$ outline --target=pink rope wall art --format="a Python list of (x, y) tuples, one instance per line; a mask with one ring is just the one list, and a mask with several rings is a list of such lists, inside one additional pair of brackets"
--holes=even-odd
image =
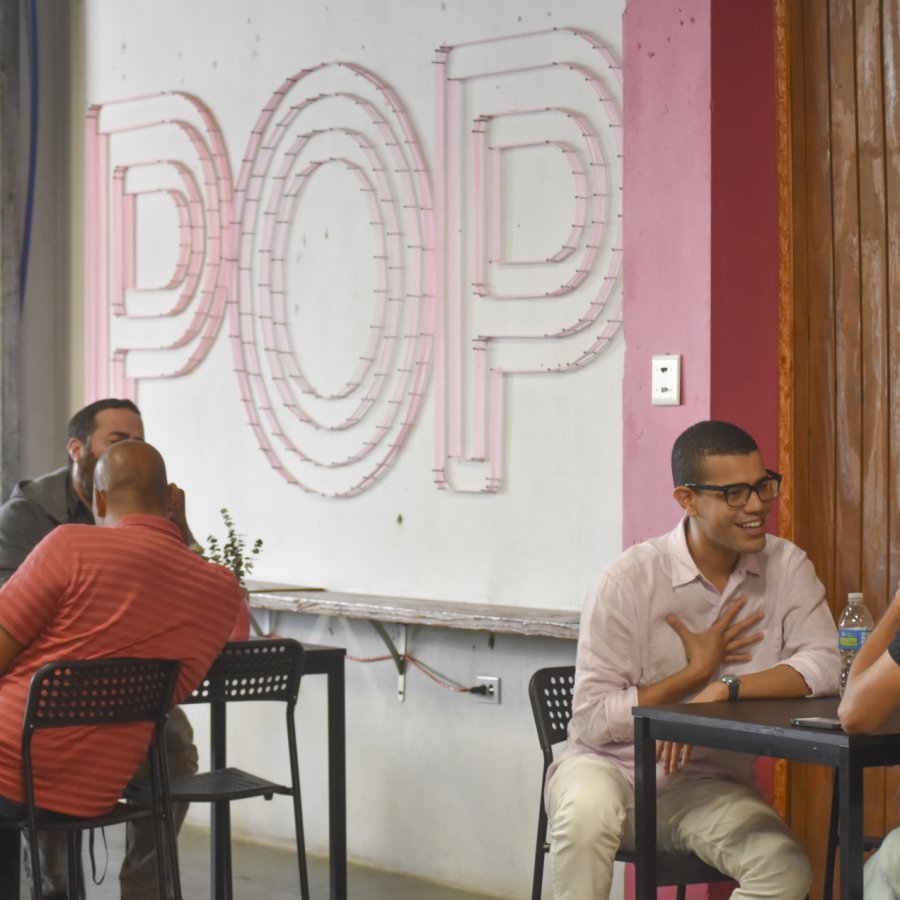
[[(86, 351), (88, 399), (111, 393), (134, 397), (142, 380), (186, 376), (206, 358), (226, 317), (239, 398), (262, 455), (287, 482), (319, 495), (350, 498), (371, 487), (395, 461), (419, 415), (433, 363), (435, 370), (434, 479), (444, 490), (491, 493), (503, 484), (504, 391), (509, 376), (566, 373), (589, 365), (609, 344), (621, 326), (621, 71), (614, 57), (594, 35), (571, 28), (443, 46), (435, 54), (435, 161), (433, 180), (410, 118), (395, 91), (372, 71), (347, 61), (313, 65), (284, 80), (266, 103), (250, 133), (234, 182), (220, 127), (208, 106), (191, 93), (165, 92), (92, 105), (87, 114), (86, 233)], [(311, 225), (324, 217), (332, 191), (351, 198), (339, 211), (352, 245), (338, 234), (329, 245), (334, 270), (305, 250)], [(169, 211), (172, 271), (143, 273), (148, 227), (161, 208)], [(336, 381), (324, 384), (309, 342), (329, 310), (345, 310), (327, 366)]]
[[(504, 383), (508, 375), (560, 373), (584, 367), (604, 350), (621, 325), (621, 70), (611, 53), (594, 36), (579, 30), (557, 30), (442, 47), (435, 56), (437, 124), (436, 195), (445, 201), (438, 219), (437, 283), (442, 302), (437, 326), (435, 479), (443, 489), (494, 493), (503, 481)], [(536, 151), (561, 156), (570, 180), (571, 224), (560, 230), (558, 248), (542, 257), (513, 257), (510, 236), (524, 224), (513, 221), (508, 209), (515, 199), (505, 174), (515, 156)], [(526, 227), (548, 230), (539, 214)]]
[[(231, 341), (241, 398), (260, 447), (272, 466), (289, 482), (307, 491), (338, 497), (354, 496), (374, 483), (391, 464), (408, 437), (423, 398), (432, 352), (434, 308), (433, 267), (427, 260), (433, 253), (433, 206), (427, 171), (412, 126), (396, 95), (374, 74), (352, 63), (331, 63), (309, 68), (286, 80), (265, 106), (246, 148), (236, 190), (236, 217), (240, 225), (235, 257), (239, 291), (230, 304)], [(368, 340), (348, 379), (339, 389), (324, 393), (315, 387), (292, 344), (286, 313), (288, 299), (304, 289), (290, 286), (286, 255), (304, 195), (313, 180), (335, 174), (352, 178), (360, 193), (374, 251)]]
[[(232, 226), (232, 183), (224, 141), (211, 111), (197, 97), (181, 92), (166, 92), (93, 105), (88, 111), (86, 143), (87, 174), (86, 227), (86, 391), (89, 399), (109, 394), (136, 397), (137, 381), (150, 378), (173, 378), (189, 373), (205, 358), (218, 333), (224, 315), (229, 273), (223, 254)], [(168, 197), (176, 207), (179, 255), (171, 276), (156, 287), (138, 286), (135, 280), (137, 209), (141, 200), (153, 195)], [(128, 329), (128, 338), (111, 333), (110, 312), (114, 324), (140, 322), (143, 327)], [(149, 147), (182, 152), (182, 158), (146, 158)], [(137, 313), (128, 308), (143, 298), (150, 295), (152, 310)], [(140, 354), (144, 365), (138, 377), (131, 373), (131, 355)]]

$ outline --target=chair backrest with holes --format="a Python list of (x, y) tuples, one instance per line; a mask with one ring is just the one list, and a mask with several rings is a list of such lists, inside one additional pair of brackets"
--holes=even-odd
[(303, 664), (303, 647), (297, 641), (290, 639), (260, 639), (255, 640), (230, 642), (226, 644), (199, 686), (183, 703), (212, 703), (271, 700), (296, 704)]
[(529, 693), (541, 748), (544, 754), (546, 768), (552, 760), (552, 747), (566, 739), (568, 723), (572, 715), (572, 698), (575, 669), (574, 665), (539, 669), (532, 677), (529, 686)]
[(153, 723), (159, 734), (163, 731), (178, 677), (179, 663), (173, 660), (130, 658), (48, 662), (40, 667), (32, 677), (24, 716), (21, 746), (24, 790), (27, 804), (34, 807), (34, 772), (32, 758), (32, 738), (37, 731), (50, 728), (112, 725), (141, 722)]
[(179, 667), (178, 661), (155, 659), (117, 658), (111, 659), (50, 662), (42, 666), (33, 674), (24, 719), (25, 732), (51, 728), (147, 721), (158, 722), (161, 710), (170, 706)]

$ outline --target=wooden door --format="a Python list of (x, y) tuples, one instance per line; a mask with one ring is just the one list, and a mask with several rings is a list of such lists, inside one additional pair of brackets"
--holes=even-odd
[[(849, 591), (862, 590), (876, 621), (897, 589), (900, 572), (900, 285), (900, 111), (898, 107), (900, 47), (900, 0), (776, 0), (776, 45), (779, 64), (779, 157), (781, 165), (781, 465), (788, 470), (790, 486), (781, 516), (781, 529), (809, 553), (837, 617)], [(817, 875), (812, 898), (820, 897), (825, 834), (830, 798), (830, 772), (819, 767), (792, 766), (788, 789), (791, 823), (806, 844)], [(879, 834), (900, 824), (900, 769), (866, 773), (866, 832)]]

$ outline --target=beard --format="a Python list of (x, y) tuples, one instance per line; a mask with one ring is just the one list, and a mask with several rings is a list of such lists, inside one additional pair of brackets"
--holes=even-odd
[(75, 480), (82, 494), (88, 509), (91, 509), (93, 500), (94, 472), (97, 461), (97, 457), (88, 446), (84, 451), (79, 461), (76, 465)]

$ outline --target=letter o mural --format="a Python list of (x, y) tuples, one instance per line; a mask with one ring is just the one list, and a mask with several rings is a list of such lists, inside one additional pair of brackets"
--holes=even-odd
[[(326, 496), (349, 497), (366, 489), (385, 472), (407, 439), (421, 405), (431, 363), (435, 318), (433, 204), (426, 166), (407, 115), (388, 85), (361, 66), (332, 62), (306, 69), (285, 81), (264, 108), (245, 151), (235, 194), (236, 222), (232, 233), (233, 279), (229, 308), (231, 345), (244, 409), (262, 451), (281, 476), (302, 489)], [(366, 305), (371, 309), (362, 354), (345, 367), (349, 377), (334, 390), (320, 389), (305, 368), (288, 307), (299, 292), (289, 285), (296, 225), (303, 212), (304, 197), (325, 179), (358, 187), (367, 245), (373, 248)], [(328, 303), (327, 290), (314, 297), (300, 297), (302, 303)]]

